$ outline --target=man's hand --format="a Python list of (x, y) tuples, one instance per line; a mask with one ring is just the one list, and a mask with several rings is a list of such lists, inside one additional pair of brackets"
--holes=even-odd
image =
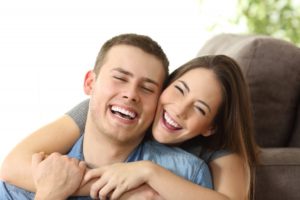
[(50, 156), (46, 157), (44, 153), (37, 153), (32, 156), (32, 172), (34, 181), (36, 188), (36, 195), (35, 199), (37, 200), (41, 199), (46, 200), (60, 200), (65, 199), (72, 195), (76, 191), (80, 184), (84, 175), (86, 167), (85, 163), (74, 158), (70, 158), (64, 155), (57, 153), (52, 153)]

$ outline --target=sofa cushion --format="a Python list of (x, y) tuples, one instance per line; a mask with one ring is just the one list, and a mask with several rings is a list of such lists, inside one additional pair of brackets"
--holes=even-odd
[[(299, 116), (297, 116), (297, 111), (299, 107), (300, 91), (300, 49), (294, 45), (288, 42), (266, 36), (225, 34), (220, 34), (207, 41), (203, 48), (199, 51), (198, 56), (212, 54), (224, 54), (233, 58), (239, 63), (247, 81), (250, 89), (254, 118), (256, 140), (259, 145), (265, 147), (282, 147), (291, 145), (300, 147), (300, 136), (299, 121)], [(290, 139), (294, 139), (292, 143)]]
[(298, 100), (298, 104), (297, 119), (295, 121), (295, 126), (293, 132), (295, 134), (292, 134), (289, 145), (291, 147), (300, 147), (300, 107), (299, 102)]
[(264, 200), (268, 199), (277, 200), (287, 199), (292, 200), (300, 199), (300, 193), (299, 189), (300, 179), (298, 178), (300, 173), (300, 148), (263, 148), (259, 156), (261, 162), (256, 168), (256, 175), (254, 178), (254, 195), (256, 200)]

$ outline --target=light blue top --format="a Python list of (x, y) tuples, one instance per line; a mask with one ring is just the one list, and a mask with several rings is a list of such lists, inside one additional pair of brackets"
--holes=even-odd
[[(149, 160), (159, 165), (188, 180), (200, 185), (208, 188), (212, 188), (212, 181), (209, 169), (204, 161), (191, 154), (184, 151), (179, 148), (165, 146), (154, 141), (147, 141), (141, 143), (129, 156), (125, 162), (131, 162), (141, 160)], [(34, 199), (34, 193), (26, 191), (22, 189), (7, 183), (1, 182), (0, 187), (0, 199), (16, 200)], [(82, 145), (83, 143), (84, 133), (77, 141), (72, 148), (68, 154), (71, 158), (72, 157), (76, 158), (80, 160), (84, 160)], [(72, 199), (90, 199), (92, 198), (86, 197), (73, 197)], [(99, 157), (100, 155), (106, 152), (98, 152)]]

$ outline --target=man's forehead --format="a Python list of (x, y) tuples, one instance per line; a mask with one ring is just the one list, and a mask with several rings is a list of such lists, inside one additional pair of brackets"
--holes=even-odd
[(119, 71), (122, 71), (134, 76), (138, 76), (155, 81), (161, 85), (163, 83), (166, 73), (161, 60), (160, 60), (153, 55), (145, 52), (141, 49), (137, 47), (129, 45), (116, 45), (111, 48), (108, 52), (105, 59), (104, 66), (102, 67), (107, 67), (111, 69), (115, 68), (119, 68)]
[[(141, 75), (139, 78), (144, 82), (150, 83), (155, 85), (159, 87), (162, 85), (162, 81), (160, 80), (156, 77), (152, 76), (154, 74), (147, 74), (147, 72), (145, 76)], [(125, 66), (124, 68), (122, 67), (115, 67), (117, 68), (113, 68), (112, 67), (111, 72), (114, 72), (118, 73), (131, 77), (135, 77), (136, 75), (134, 71), (132, 71), (128, 70)]]

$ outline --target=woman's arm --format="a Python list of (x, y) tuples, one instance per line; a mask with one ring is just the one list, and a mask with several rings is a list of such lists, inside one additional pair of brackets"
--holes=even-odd
[(248, 199), (248, 194), (250, 185), (250, 175), (246, 169), (245, 162), (236, 154), (231, 154), (224, 156), (220, 157), (210, 162), (209, 165), (211, 169), (213, 177), (214, 189), (221, 194), (223, 194), (229, 198), (227, 199), (234, 200), (244, 200)]
[(120, 200), (137, 200), (135, 199), (144, 200), (165, 200), (159, 194), (146, 184), (143, 184), (143, 185), (137, 188), (124, 193), (119, 199)]
[(147, 184), (157, 192), (163, 198), (167, 200), (186, 199), (225, 200), (238, 200), (247, 199), (247, 174), (245, 170), (243, 161), (235, 154), (230, 154), (213, 160), (210, 164), (212, 169), (213, 179), (215, 190), (208, 189), (188, 181), (157, 165), (149, 161), (141, 161), (129, 163), (119, 163), (89, 171), (84, 177), (84, 181), (87, 181), (91, 179), (99, 178), (93, 185), (91, 188), (91, 196), (96, 198), (100, 193), (101, 197), (105, 197), (112, 192), (111, 199), (117, 198), (124, 192), (138, 187), (143, 184)]
[(151, 166), (147, 167), (150, 169), (147, 178), (147, 184), (160, 194), (163, 198), (167, 200), (186, 199), (197, 200), (201, 199), (206, 200), (228, 200), (229, 198), (222, 194), (213, 190), (203, 187), (191, 182), (184, 179), (161, 167), (157, 165), (153, 165), (153, 163), (147, 163)]
[(50, 154), (53, 152), (58, 152), (65, 155), (68, 151), (80, 136), (80, 132), (78, 127), (72, 118), (66, 115), (65, 115), (53, 122), (41, 128), (30, 135), (18, 144), (7, 156), (4, 160), (2, 165), (1, 172), (1, 179), (17, 186), (21, 187), (30, 191), (35, 191), (35, 187), (33, 181), (31, 170), (31, 159), (33, 154), (40, 152), (45, 152), (45, 154)]
[(165, 199), (192, 199), (219, 200), (223, 199), (230, 200), (248, 200), (248, 192), (250, 176), (246, 169), (244, 161), (236, 154), (230, 154), (225, 156), (220, 157), (210, 162), (209, 165), (211, 169), (213, 179), (214, 187), (214, 191), (200, 186), (183, 179), (180, 177), (176, 176), (167, 170), (156, 165), (150, 172), (147, 179), (147, 183), (155, 190)]
[(91, 186), (91, 197), (105, 199), (109, 194), (111, 199), (118, 199), (120, 195), (127, 191), (138, 187), (144, 184), (148, 184), (152, 188), (164, 199), (168, 200), (191, 199), (201, 199), (200, 196), (204, 199), (219, 199), (217, 200), (228, 199), (225, 196), (214, 191), (198, 185), (184, 179), (161, 167), (150, 161), (136, 161), (138, 162), (124, 163), (119, 163), (91, 170), (85, 174), (83, 181), (85, 182), (97, 178), (99, 179)]
[(147, 183), (163, 197), (166, 199), (194, 199), (217, 200), (225, 199), (228, 200), (244, 200), (248, 199), (248, 185), (248, 181), (250, 178), (245, 169), (245, 165), (243, 160), (236, 154), (231, 154), (224, 156), (220, 157), (210, 162), (209, 164), (212, 173), (214, 186), (214, 191), (197, 185), (185, 180), (180, 177), (176, 176), (170, 172), (161, 167), (155, 166), (156, 170), (152, 170), (149, 176)]

